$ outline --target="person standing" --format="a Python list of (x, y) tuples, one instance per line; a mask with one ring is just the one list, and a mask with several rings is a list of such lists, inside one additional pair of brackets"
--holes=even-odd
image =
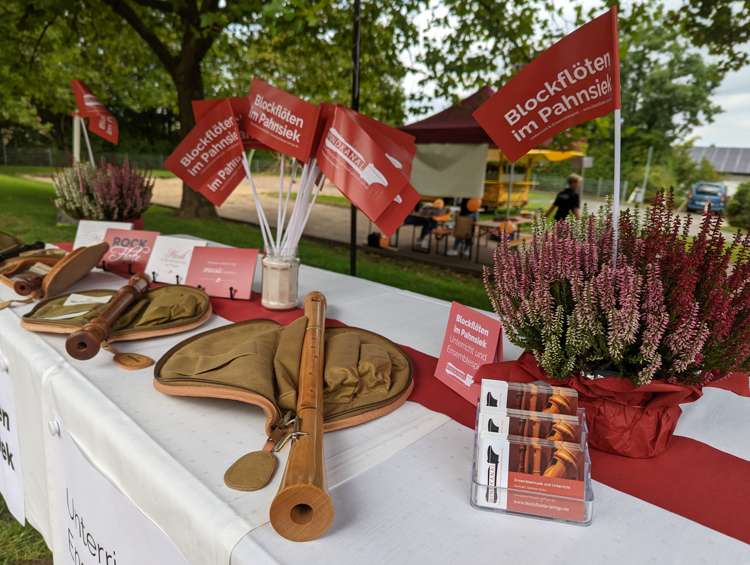
[(558, 193), (554, 201), (545, 214), (547, 218), (554, 212), (554, 221), (565, 220), (572, 212), (579, 220), (581, 216), (580, 207), (580, 190), (582, 179), (580, 175), (574, 174), (570, 174), (567, 179), (568, 186), (563, 190)]

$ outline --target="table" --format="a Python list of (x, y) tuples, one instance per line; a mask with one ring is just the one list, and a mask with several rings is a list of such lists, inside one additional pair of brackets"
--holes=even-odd
[[(105, 352), (85, 363), (64, 356), (64, 338), (27, 333), (19, 328), (18, 319), (30, 306), (0, 312), (0, 352), (8, 362), (17, 398), (28, 520), (51, 542), (45, 445), (48, 421), (57, 414), (93, 464), (169, 536), (192, 564), (317, 563), (465, 563), (535, 563), (550, 561), (588, 563), (750, 563), (750, 550), (745, 543), (598, 482), (593, 485), (596, 498), (593, 525), (584, 528), (474, 510), (468, 502), (473, 431), (412, 401), (389, 416), (352, 429), (327, 434), (325, 447), (329, 484), (337, 513), (333, 528), (324, 538), (302, 545), (278, 537), (268, 523), (268, 506), (280, 481), (280, 472), (270, 487), (255, 493), (240, 493), (223, 486), (223, 471), (241, 454), (256, 449), (263, 438), (261, 410), (225, 401), (166, 397), (152, 389), (152, 368), (127, 374), (113, 366)], [(391, 287), (303, 266), (300, 272), (300, 293), (319, 289), (328, 297), (329, 317), (381, 333), (388, 338), (434, 356), (439, 353), (450, 304)], [(721, 389), (708, 389), (703, 399), (685, 407), (677, 432), (745, 460), (750, 459), (748, 400)], [(218, 317), (196, 332), (119, 346), (156, 357), (189, 335), (228, 323)], [(119, 287), (123, 280), (110, 273), (96, 272), (76, 286), (76, 290)], [(505, 341), (505, 358), (516, 358), (521, 351)], [(0, 286), (0, 299), (12, 298), (12, 291)], [(736, 519), (749, 523), (746, 513)]]

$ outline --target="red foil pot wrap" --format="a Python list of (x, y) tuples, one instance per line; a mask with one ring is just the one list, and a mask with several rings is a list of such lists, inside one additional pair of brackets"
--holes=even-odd
[(681, 413), (680, 404), (694, 401), (702, 396), (701, 386), (655, 382), (637, 387), (627, 378), (613, 376), (591, 379), (580, 376), (572, 376), (567, 379), (553, 379), (544, 373), (531, 353), (525, 352), (518, 360), (485, 365), (478, 370), (476, 379), (487, 378), (525, 383), (541, 380), (557, 386), (570, 386), (579, 393), (579, 405), (585, 408), (588, 427), (588, 440), (590, 447), (632, 458), (650, 458), (666, 451)]

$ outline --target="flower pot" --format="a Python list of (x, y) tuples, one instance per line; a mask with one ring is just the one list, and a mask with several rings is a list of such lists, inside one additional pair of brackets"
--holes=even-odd
[(568, 384), (579, 392), (579, 405), (586, 408), (586, 417), (589, 430), (589, 445), (597, 449), (633, 458), (650, 458), (658, 455), (666, 450), (682, 412), (679, 404), (695, 401), (702, 395), (700, 387), (654, 381), (646, 385), (636, 386), (627, 378), (615, 376), (589, 378), (581, 375), (569, 379)]
[(527, 351), (516, 361), (481, 366), (474, 379), (492, 378), (516, 382), (530, 382), (541, 380), (557, 386), (569, 386), (578, 391), (580, 406), (585, 408), (588, 427), (588, 442), (591, 447), (631, 458), (650, 458), (658, 455), (667, 449), (681, 412), (680, 404), (697, 400), (702, 394), (701, 387), (655, 381), (646, 385), (636, 386), (629, 379), (618, 376), (595, 377), (573, 376), (566, 380), (552, 379), (541, 370), (532, 354)]
[(138, 218), (129, 219), (123, 221), (128, 222), (133, 224), (133, 228), (131, 229), (138, 230), (142, 230), (144, 227), (144, 221), (142, 217), (138, 217)]

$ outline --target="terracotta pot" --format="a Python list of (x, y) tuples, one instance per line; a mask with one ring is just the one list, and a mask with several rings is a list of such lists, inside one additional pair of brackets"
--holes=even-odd
[(492, 378), (514, 382), (531, 382), (541, 380), (557, 386), (569, 386), (577, 390), (579, 395), (579, 406), (586, 408), (586, 417), (589, 430), (588, 439), (590, 447), (632, 458), (649, 458), (659, 455), (667, 448), (681, 413), (680, 404), (697, 400), (702, 394), (701, 387), (657, 381), (644, 386), (636, 386), (627, 378), (614, 376), (591, 378), (576, 376), (565, 380), (553, 379), (544, 374), (531, 353), (526, 352), (516, 361), (491, 364), (480, 367), (474, 379)]
[(142, 217), (141, 217), (130, 219), (126, 220), (122, 220), (125, 222), (129, 222), (133, 224), (133, 228), (131, 229), (138, 230), (142, 230), (144, 227), (144, 221)]

